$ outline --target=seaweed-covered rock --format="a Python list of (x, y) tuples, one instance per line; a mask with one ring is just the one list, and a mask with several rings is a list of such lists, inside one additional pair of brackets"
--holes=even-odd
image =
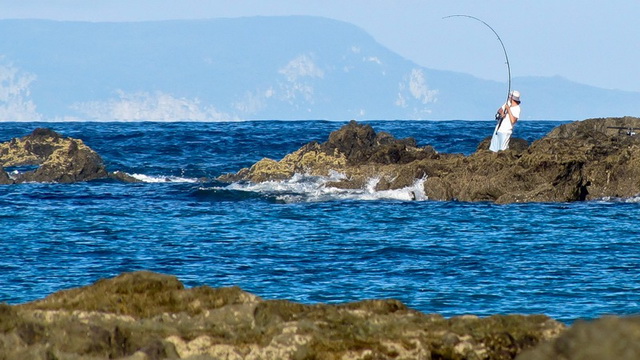
[(640, 317), (623, 318), (611, 316), (589, 322), (579, 321), (558, 337), (550, 341), (545, 342), (537, 347), (522, 353), (517, 360), (536, 360), (559, 359), (568, 360), (599, 359), (633, 360), (640, 359)]
[[(25, 137), (12, 139), (0, 145), (0, 184), (9, 184), (29, 182), (71, 183), (89, 181), (98, 179), (109, 178), (125, 182), (138, 182), (138, 180), (122, 172), (107, 173), (101, 157), (81, 140), (63, 137), (51, 129), (43, 128), (38, 128)], [(13, 171), (8, 175), (6, 168), (23, 168), (22, 171)]]
[(284, 300), (265, 300), (235, 287), (214, 289), (206, 286), (186, 289), (175, 277), (148, 272), (134, 272), (99, 281), (89, 286), (57, 292), (39, 301), (14, 306), (0, 305), (0, 359), (111, 359), (115, 358), (138, 359), (331, 359), (510, 359), (544, 341), (553, 339), (566, 329), (564, 325), (545, 316), (499, 315), (483, 318), (466, 315), (447, 319), (437, 314), (426, 314), (413, 310), (396, 300), (368, 300), (337, 305), (296, 303)]
[(606, 141), (614, 137), (620, 137), (625, 138), (640, 133), (640, 123), (639, 118), (627, 116), (618, 118), (600, 118), (590, 119), (569, 123), (555, 128), (547, 134), (546, 138), (559, 139), (564, 139), (599, 140)]
[(336, 152), (344, 155), (349, 165), (357, 165), (369, 163), (388, 164), (405, 164), (415, 160), (428, 157), (430, 155), (428, 152), (416, 151), (416, 143), (413, 138), (399, 139), (395, 139), (391, 134), (384, 132), (376, 133), (370, 125), (361, 125), (353, 120), (345, 126), (338, 130), (331, 133), (327, 142), (323, 143), (320, 147), (322, 152), (331, 154)]
[[(514, 138), (512, 137), (509, 142), (509, 150), (514, 151), (518, 153), (522, 153), (528, 148), (530, 144), (524, 139), (518, 138)], [(476, 149), (476, 151), (483, 150), (489, 150), (490, 145), (492, 137), (493, 136), (489, 136), (482, 140), (479, 144)]]
[(387, 133), (376, 134), (370, 126), (359, 124), (353, 121), (331, 134), (328, 141), (322, 144), (310, 143), (279, 161), (264, 159), (247, 169), (220, 177), (221, 182), (243, 180), (257, 182), (288, 179), (298, 172), (327, 177), (332, 171), (344, 174), (341, 180), (327, 183), (326, 185), (341, 188), (361, 188), (372, 178), (378, 179), (375, 190), (399, 189), (414, 184), (417, 179), (424, 179), (424, 193), (431, 200), (491, 201), (501, 203), (524, 202), (557, 202), (578, 201), (608, 197), (629, 197), (640, 194), (640, 137), (634, 134), (640, 130), (640, 118), (621, 118), (593, 119), (561, 125), (529, 146), (523, 139), (513, 139), (513, 145), (509, 150), (496, 153), (487, 150), (488, 139), (482, 142), (475, 153), (470, 155), (437, 153), (431, 146), (417, 147), (413, 139), (397, 140)]
[(15, 174), (9, 182), (4, 175), (0, 175), (0, 182), (5, 183), (38, 182), (58, 182), (65, 183), (81, 181), (87, 181), (106, 177), (107, 173), (99, 155), (87, 146), (81, 140), (62, 137), (57, 133), (49, 129), (40, 128), (35, 130), (28, 136), (0, 144), (0, 163), (3, 168), (29, 165), (38, 167), (34, 170), (28, 171)]

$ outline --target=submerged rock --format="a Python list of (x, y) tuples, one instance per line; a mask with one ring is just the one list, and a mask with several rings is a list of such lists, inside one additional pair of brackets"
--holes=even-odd
[(629, 197), (640, 194), (640, 137), (635, 135), (636, 128), (640, 132), (640, 118), (620, 118), (592, 119), (562, 125), (552, 130), (548, 135), (529, 146), (524, 140), (514, 139), (513, 148), (496, 154), (480, 144), (477, 151), (470, 155), (437, 153), (431, 146), (417, 147), (413, 139), (396, 140), (388, 133), (377, 134), (369, 125), (362, 125), (353, 121), (331, 134), (325, 144), (310, 143), (279, 161), (265, 159), (234, 174), (219, 176), (220, 181), (244, 181), (259, 182), (288, 179), (298, 172), (318, 176), (327, 176), (333, 171), (345, 174), (343, 179), (325, 185), (341, 188), (361, 188), (372, 178), (379, 179), (374, 190), (400, 189), (415, 183), (416, 179), (424, 179), (424, 193), (431, 200), (489, 201), (501, 203), (524, 202), (557, 202), (578, 201), (608, 197)]
[(115, 358), (138, 359), (431, 359), (510, 359), (544, 341), (553, 339), (565, 330), (565, 325), (542, 315), (497, 315), (485, 318), (462, 316), (447, 319), (437, 314), (426, 314), (413, 310), (396, 300), (369, 300), (337, 305), (318, 304), (310, 305), (281, 300), (265, 300), (234, 287), (216, 289), (205, 286), (187, 289), (175, 277), (148, 272), (134, 272), (99, 281), (90, 286), (62, 291), (41, 300), (16, 306), (0, 305), (0, 359), (110, 359)]

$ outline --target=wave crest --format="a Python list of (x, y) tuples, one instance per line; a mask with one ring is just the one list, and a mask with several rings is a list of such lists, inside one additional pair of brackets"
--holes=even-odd
[(344, 179), (345, 175), (335, 172), (326, 177), (303, 174), (295, 174), (291, 179), (282, 181), (269, 181), (260, 183), (238, 182), (222, 187), (209, 188), (208, 190), (221, 190), (255, 192), (273, 198), (277, 201), (285, 203), (320, 202), (342, 200), (363, 200), (367, 201), (378, 200), (419, 201), (429, 200), (424, 191), (424, 183), (426, 178), (418, 179), (410, 186), (398, 189), (378, 191), (374, 189), (381, 178), (370, 178), (362, 189), (346, 189), (329, 186), (329, 183)]

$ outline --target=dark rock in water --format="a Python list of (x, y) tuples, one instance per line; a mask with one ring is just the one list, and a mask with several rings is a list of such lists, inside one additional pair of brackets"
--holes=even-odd
[[(296, 173), (307, 173), (314, 175), (327, 176), (331, 171), (348, 172), (350, 176), (350, 180), (332, 183), (332, 186), (347, 188), (357, 188), (365, 184), (367, 179), (376, 175), (375, 168), (384, 168), (413, 163), (418, 160), (437, 158), (439, 154), (430, 146), (418, 148), (413, 138), (397, 139), (385, 132), (375, 133), (371, 126), (359, 124), (353, 120), (340, 129), (331, 133), (327, 142), (320, 144), (314, 142), (310, 143), (279, 161), (265, 158), (248, 169), (243, 169), (235, 174), (226, 174), (218, 178), (219, 181), (228, 182), (243, 180), (258, 182), (289, 179)], [(396, 176), (394, 180), (384, 179), (380, 186), (386, 186), (390, 189), (409, 185), (425, 174), (420, 170), (407, 169), (406, 173)]]
[(137, 183), (142, 182), (142, 181), (130, 175), (120, 171), (116, 171), (108, 174), (108, 178), (129, 183)]
[(80, 140), (62, 137), (54, 131), (47, 129), (37, 129), (27, 136), (0, 144), (0, 163), (3, 168), (24, 165), (37, 165), (38, 167), (34, 170), (16, 174), (8, 182), (6, 177), (0, 175), (0, 181), (5, 184), (11, 183), (34, 182), (58, 182), (65, 183), (94, 180), (105, 177), (107, 173), (98, 154), (88, 147)]
[(405, 164), (421, 158), (427, 157), (430, 155), (420, 152), (413, 152), (408, 150), (416, 147), (415, 139), (411, 138), (397, 140), (391, 134), (384, 132), (376, 133), (370, 125), (359, 125), (353, 119), (350, 123), (338, 130), (331, 133), (327, 142), (321, 144), (321, 150), (329, 154), (336, 152), (344, 154), (349, 165), (356, 165), (365, 163), (394, 164)]
[(0, 185), (13, 184), (14, 182), (10, 177), (6, 171), (2, 168), (1, 170), (0, 168)]
[(343, 179), (326, 185), (341, 188), (361, 188), (372, 178), (379, 179), (375, 190), (399, 189), (416, 183), (416, 179), (424, 179), (424, 193), (431, 200), (489, 201), (501, 203), (524, 202), (557, 202), (578, 201), (608, 197), (631, 197), (640, 193), (640, 136), (635, 135), (635, 129), (640, 132), (640, 118), (624, 118), (593, 119), (562, 125), (554, 129), (546, 136), (530, 145), (520, 139), (513, 139), (509, 150), (495, 153), (488, 150), (488, 139), (484, 141), (470, 157), (459, 154), (440, 154), (430, 147), (418, 148), (412, 139), (398, 140), (385, 133), (377, 134), (370, 126), (358, 124), (353, 121), (331, 134), (328, 141), (322, 144), (310, 143), (279, 161), (265, 159), (237, 173), (220, 176), (219, 181), (235, 181), (242, 180), (255, 182), (289, 179), (296, 173), (306, 173), (318, 176), (328, 176), (332, 171), (345, 174)]
[(556, 337), (566, 329), (563, 324), (542, 315), (498, 315), (482, 318), (467, 315), (446, 319), (439, 315), (420, 313), (395, 300), (370, 300), (334, 305), (318, 304), (310, 305), (281, 300), (265, 300), (234, 287), (216, 289), (205, 286), (187, 289), (175, 277), (147, 272), (134, 272), (99, 281), (90, 286), (62, 291), (41, 300), (16, 306), (0, 305), (0, 359), (107, 359), (116, 358), (139, 359), (468, 359), (513, 359), (523, 351)]
[[(9, 184), (29, 182), (45, 182), (68, 183), (88, 181), (109, 177), (126, 182), (138, 182), (138, 180), (123, 173), (108, 174), (99, 155), (89, 147), (84, 144), (82, 140), (64, 137), (52, 130), (44, 128), (39, 128), (23, 138), (15, 138), (0, 145), (0, 184)], [(5, 169), (14, 167), (33, 167), (27, 171), (17, 171), (9, 175)]]

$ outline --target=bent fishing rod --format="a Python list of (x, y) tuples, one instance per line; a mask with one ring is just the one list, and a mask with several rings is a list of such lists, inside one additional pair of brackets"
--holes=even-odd
[[(510, 65), (506, 49), (502, 40), (498, 34), (489, 24), (482, 20), (476, 17), (468, 15), (460, 14), (456, 14), (454, 15), (450, 15), (442, 18), (444, 19), (456, 17), (464, 17), (472, 19), (480, 22), (490, 29), (496, 36), (503, 50), (506, 62), (508, 73), (508, 88), (506, 102), (508, 104), (511, 91), (511, 74)], [(497, 127), (496, 128), (496, 132), (498, 128), (499, 128), (504, 117), (501, 118)]]

